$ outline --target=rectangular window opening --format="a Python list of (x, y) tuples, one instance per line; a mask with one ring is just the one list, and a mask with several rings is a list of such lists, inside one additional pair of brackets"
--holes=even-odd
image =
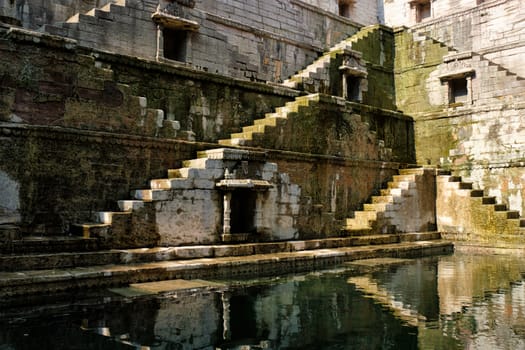
[(458, 79), (453, 79), (448, 82), (449, 88), (449, 103), (462, 103), (467, 102), (468, 98), (467, 78), (456, 78)]
[(416, 22), (420, 22), (426, 19), (431, 17), (431, 5), (430, 1), (425, 1), (427, 2), (421, 2), (417, 4), (416, 9)]
[(186, 62), (188, 32), (183, 30), (177, 30), (166, 28), (163, 31), (163, 40), (164, 44), (163, 49), (165, 58), (182, 62)]
[(359, 77), (353, 76), (348, 76), (346, 80), (347, 84), (346, 89), (347, 87), (347, 99), (351, 101), (358, 102), (360, 99), (360, 83), (361, 79)]
[(345, 17), (349, 17), (350, 12), (350, 8), (349, 4), (345, 4), (341, 3), (340, 5), (339, 3), (339, 15)]
[(351, 0), (339, 0), (338, 4), (339, 6), (339, 15), (343, 17), (350, 18), (351, 13), (352, 11), (353, 1)]

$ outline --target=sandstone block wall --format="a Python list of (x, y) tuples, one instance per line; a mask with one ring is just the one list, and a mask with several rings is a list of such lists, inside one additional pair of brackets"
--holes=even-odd
[(431, 4), (430, 16), (423, 19), (419, 22), (417, 18), (417, 3), (412, 2), (409, 0), (384, 0), (385, 24), (395, 27), (398, 26), (412, 26), (418, 23), (426, 23), (441, 17), (471, 9), (477, 6), (478, 0), (458, 0), (460, 1), (447, 0), (429, 1)]
[[(244, 1), (197, 1), (194, 8), (180, 6), (182, 12), (175, 14), (192, 23), (196, 27), (185, 32), (185, 38), (174, 39), (186, 44), (180, 46), (181, 57), (173, 58), (165, 55), (164, 42), (175, 40), (170, 36), (182, 34), (164, 32), (151, 18), (157, 10), (163, 11), (174, 4), (162, 1), (108, 1), (95, 4), (74, 2), (61, 10), (46, 3), (39, 6), (16, 0), (13, 4), (4, 4), (3, 12), (14, 13), (16, 19), (21, 21), (26, 27), (76, 39), (80, 45), (125, 54), (190, 66), (209, 72), (246, 79), (280, 82), (314, 60), (319, 53), (357, 31), (358, 25), (348, 19), (296, 0), (278, 1), (272, 0)], [(357, 17), (368, 17), (372, 15), (356, 13)], [(367, 11), (374, 12), (375, 8), (366, 7)], [(23, 8), (22, 12), (15, 10)]]
[(487, 59), (502, 66), (512, 72), (525, 77), (525, 68), (522, 63), (525, 50), (523, 43), (525, 36), (525, 4), (519, 0), (500, 0), (488, 2), (464, 11), (454, 5), (449, 8), (452, 13), (412, 27), (413, 30), (423, 33), (462, 52), (469, 51), (482, 55)]
[[(505, 3), (493, 2), (494, 7), (480, 8), (415, 27), (403, 32), (396, 33), (396, 93), (398, 108), (415, 118), (415, 131), (416, 157), (419, 164), (434, 164), (450, 169), (497, 198), (499, 202), (523, 213), (523, 198), (520, 181), (523, 177), (522, 162), (525, 150), (523, 143), (522, 121), (525, 86), (523, 78), (518, 72), (522, 67), (514, 63), (506, 67), (491, 56), (492, 50), (510, 48), (521, 50), (522, 44), (517, 44), (515, 40), (520, 31), (519, 26), (515, 26), (516, 30), (508, 30), (500, 40), (484, 43), (480, 35), (486, 35), (488, 29), (483, 26), (488, 23), (505, 31), (506, 25), (497, 26), (498, 21), (503, 20), (503, 15), (514, 2), (510, 1)], [(451, 101), (451, 80), (459, 78), (467, 81), (466, 92), (461, 101)], [(507, 21), (516, 23), (522, 14), (517, 10), (508, 14)], [(459, 45), (459, 47), (448, 46), (423, 34), (447, 38), (447, 45)], [(506, 45), (505, 35), (511, 41)], [(482, 18), (481, 23), (473, 23)]]
[[(2, 54), (0, 100), (2, 142), (0, 148), (0, 182), (10, 185), (1, 189), (2, 220), (19, 224), (26, 233), (49, 235), (67, 233), (71, 224), (91, 221), (95, 212), (117, 209), (117, 201), (130, 198), (130, 190), (144, 188), (150, 179), (165, 177), (167, 169), (180, 167), (182, 161), (194, 158), (198, 150), (217, 148), (216, 140), (227, 136), (294, 98), (297, 93), (267, 85), (231, 79), (208, 73), (89, 50), (80, 47), (73, 41), (21, 31), (12, 31), (0, 44)], [(286, 188), (281, 207), (299, 210), (297, 225), (302, 237), (326, 236), (339, 233), (340, 222), (368, 198), (370, 194), (398, 170), (399, 163), (380, 162), (379, 148), (392, 148), (398, 162), (410, 162), (414, 159), (412, 121), (398, 113), (348, 102), (341, 105), (335, 100), (316, 117), (314, 113), (305, 111), (310, 126), (306, 127), (298, 123), (286, 130), (294, 137), (297, 152), (287, 153), (288, 145), (280, 151), (269, 151), (269, 160), (277, 164), (280, 172), (290, 174), (289, 181), (302, 187), (300, 201), (295, 201), (295, 187)], [(329, 131), (327, 140), (314, 142), (319, 130)], [(306, 148), (301, 143), (300, 131), (312, 138)], [(180, 130), (165, 131), (176, 122), (180, 123)], [(283, 233), (282, 240), (296, 233), (291, 231)], [(329, 145), (324, 149), (317, 146), (324, 142)], [(148, 227), (148, 233), (157, 234)]]

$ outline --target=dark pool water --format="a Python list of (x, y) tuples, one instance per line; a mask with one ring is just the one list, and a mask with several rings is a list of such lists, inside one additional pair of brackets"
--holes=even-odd
[(525, 258), (513, 256), (488, 256), (457, 253), (453, 255), (409, 260), (364, 264), (346, 264), (331, 270), (270, 279), (227, 281), (227, 286), (174, 292), (161, 295), (125, 297), (108, 290), (94, 292), (4, 301), (0, 301), (0, 350), (23, 349), (200, 349), (419, 349), (525, 349)]

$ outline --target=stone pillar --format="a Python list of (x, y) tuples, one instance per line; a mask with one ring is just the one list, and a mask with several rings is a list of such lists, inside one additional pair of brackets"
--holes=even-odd
[(156, 46), (156, 60), (158, 61), (162, 59), (164, 54), (163, 51), (163, 29), (162, 25), (159, 24), (158, 23), (156, 31), (157, 29)]
[(342, 75), (342, 98), (345, 98), (343, 99), (348, 100), (347, 82), (347, 79), (348, 75), (344, 73)]
[(223, 234), (230, 234), (231, 232), (231, 201), (232, 193), (230, 192), (225, 192), (223, 198)]
[(473, 104), (473, 98), (472, 81), (472, 77), (471, 75), (467, 75), (466, 77), (467, 89), (467, 101), (469, 104)]

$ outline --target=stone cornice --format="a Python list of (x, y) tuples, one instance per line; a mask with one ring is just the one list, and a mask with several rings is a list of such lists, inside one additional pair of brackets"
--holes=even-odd
[(0, 137), (9, 137), (32, 138), (56, 140), (64, 141), (74, 143), (95, 143), (117, 145), (132, 147), (157, 149), (172, 150), (175, 148), (186, 147), (200, 150), (212, 148), (216, 148), (217, 144), (206, 143), (202, 142), (192, 142), (183, 140), (158, 138), (136, 135), (112, 133), (108, 132), (87, 130), (76, 129), (61, 127), (20, 124), (8, 123), (0, 123)]

